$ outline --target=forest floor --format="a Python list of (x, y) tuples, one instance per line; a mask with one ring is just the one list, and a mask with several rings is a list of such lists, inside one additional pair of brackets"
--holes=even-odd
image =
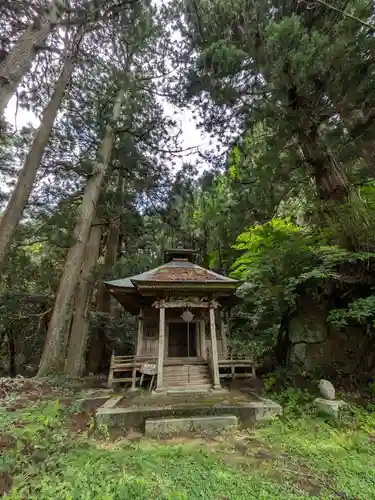
[(324, 419), (313, 412), (308, 396), (304, 395), (302, 404), (291, 392), (284, 416), (253, 428), (219, 435), (188, 436), (165, 440), (153, 440), (133, 431), (125, 435), (119, 431), (111, 434), (106, 427), (97, 427), (94, 416), (95, 410), (103, 402), (90, 398), (90, 392), (84, 388), (20, 381), (18, 386), (0, 386), (0, 493), (9, 499), (67, 500), (158, 499), (246, 500), (314, 498), (375, 499), (375, 412), (355, 406), (337, 422)]

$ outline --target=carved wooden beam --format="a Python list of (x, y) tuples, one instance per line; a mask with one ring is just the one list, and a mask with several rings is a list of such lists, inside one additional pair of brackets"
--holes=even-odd
[[(189, 309), (193, 308), (204, 309), (209, 309), (210, 307), (217, 308), (222, 307), (217, 301), (203, 302), (195, 302), (180, 300), (174, 300), (172, 301), (165, 301), (162, 307), (169, 308), (180, 308)], [(160, 308), (159, 300), (152, 304), (152, 307)]]

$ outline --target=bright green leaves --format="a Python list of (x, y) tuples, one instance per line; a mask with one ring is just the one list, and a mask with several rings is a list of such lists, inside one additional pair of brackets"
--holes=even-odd
[(238, 237), (235, 249), (244, 251), (243, 255), (236, 260), (233, 266), (233, 275), (242, 279), (246, 279), (250, 277), (253, 270), (259, 271), (259, 266), (264, 266), (264, 270), (267, 274), (277, 272), (289, 265), (291, 259), (295, 262), (295, 258), (305, 254), (309, 249), (309, 238), (293, 223), (285, 219), (274, 218), (268, 223), (250, 228)]
[(370, 322), (375, 327), (375, 295), (370, 295), (370, 296), (356, 300), (349, 304), (348, 308), (338, 309), (332, 310), (329, 315), (329, 321), (337, 326), (342, 327), (354, 322), (355, 323), (364, 324)]

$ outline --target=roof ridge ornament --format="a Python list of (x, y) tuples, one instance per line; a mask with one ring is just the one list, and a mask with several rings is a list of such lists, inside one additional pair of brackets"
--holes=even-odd
[(187, 260), (191, 262), (194, 262), (197, 254), (197, 250), (182, 248), (169, 248), (171, 249), (166, 249), (163, 251), (164, 259), (164, 263), (170, 262), (172, 260), (183, 260), (181, 259)]

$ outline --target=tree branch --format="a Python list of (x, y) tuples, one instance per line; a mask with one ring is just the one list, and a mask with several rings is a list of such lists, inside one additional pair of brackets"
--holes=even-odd
[[(329, 4), (323, 0), (314, 0), (311, 3), (307, 2), (309, 6), (313, 6), (314, 3), (316, 3), (324, 6), (329, 9), (339, 13), (343, 16), (350, 19), (354, 20), (373, 31), (375, 31), (375, 25), (373, 25), (367, 22), (340, 9)], [(304, 1), (306, 0), (301, 0)]]

